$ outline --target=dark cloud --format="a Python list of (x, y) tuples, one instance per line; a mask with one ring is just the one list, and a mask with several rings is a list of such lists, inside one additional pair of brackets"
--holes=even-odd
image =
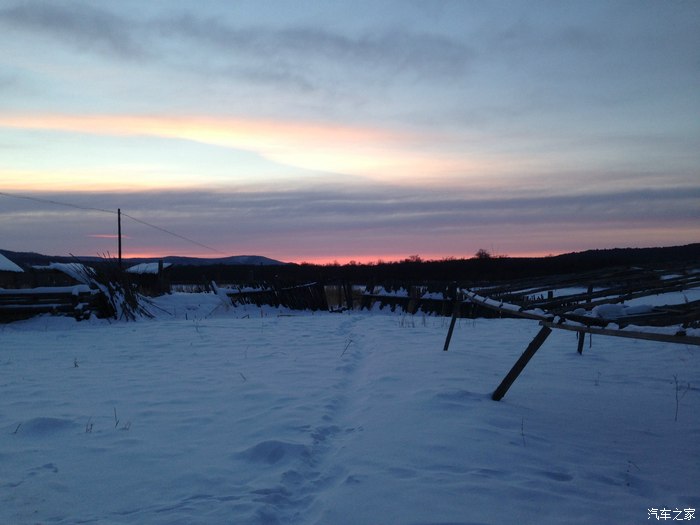
[(407, 104), (425, 114), (425, 102), (442, 104), (441, 91), (468, 78), (475, 56), (471, 48), (458, 40), (429, 32), (395, 27), (346, 32), (307, 25), (237, 25), (231, 21), (186, 14), (177, 17), (152, 19), (148, 25), (158, 37), (162, 53), (160, 60), (171, 69), (186, 72), (207, 80), (208, 88), (252, 96), (252, 100), (266, 100), (265, 109), (279, 104), (283, 113), (299, 109), (327, 118), (340, 114), (356, 116), (379, 103), (383, 107), (374, 109), (374, 117), (397, 105)]
[(483, 225), (567, 224), (580, 223), (600, 225), (614, 221), (636, 222), (643, 224), (698, 220), (695, 211), (700, 199), (700, 188), (631, 191), (594, 195), (569, 195), (550, 197), (536, 197), (475, 199), (442, 192), (394, 190), (386, 188), (379, 188), (371, 191), (343, 192), (313, 191), (241, 196), (229, 195), (221, 204), (221, 209), (239, 210), (234, 215), (240, 218), (249, 217), (290, 231), (301, 227), (306, 230), (333, 229), (397, 230), (408, 229), (425, 234), (435, 230), (457, 230), (466, 226)]
[(546, 27), (540, 27), (535, 23), (520, 19), (491, 34), (487, 41), (491, 50), (500, 52), (513, 61), (517, 61), (526, 56), (541, 57), (545, 60), (552, 55), (558, 55), (563, 52), (567, 54), (573, 53), (594, 56), (609, 49), (612, 42), (609, 36), (600, 29), (588, 28), (568, 24), (563, 27), (549, 23)]
[[(90, 208), (114, 210), (118, 207), (130, 215), (223, 251), (230, 251), (236, 246), (284, 245), (290, 251), (295, 244), (310, 252), (334, 242), (341, 248), (343, 243), (359, 252), (368, 248), (381, 251), (381, 242), (398, 244), (412, 238), (416, 247), (442, 245), (441, 252), (449, 253), (455, 240), (471, 236), (482, 238), (507, 232), (525, 243), (528, 236), (545, 232), (553, 239), (570, 244), (570, 232), (593, 236), (612, 228), (630, 232), (659, 229), (700, 227), (700, 188), (695, 187), (622, 191), (616, 193), (479, 199), (455, 192), (401, 189), (377, 186), (363, 189), (301, 189), (292, 191), (188, 192), (175, 191), (114, 194), (83, 193), (41, 196)], [(3, 205), (0, 212), (0, 236), (9, 244), (2, 247), (12, 249), (13, 239), (32, 240), (31, 250), (48, 251), (42, 243), (84, 242), (87, 247), (98, 241), (81, 241), (91, 235), (111, 233), (115, 226), (114, 214), (1, 197)], [(123, 228), (132, 238), (130, 242), (144, 250), (157, 246), (171, 246), (172, 252), (191, 250), (187, 242), (125, 218)], [(664, 244), (663, 240), (650, 237), (648, 242)], [(73, 246), (70, 250), (87, 251)]]
[(220, 19), (200, 17), (191, 13), (139, 21), (96, 6), (92, 3), (28, 1), (0, 10), (0, 23), (6, 27), (36, 31), (82, 46), (127, 56), (147, 54), (148, 43), (160, 38), (162, 46), (161, 52), (167, 53), (168, 40), (188, 39), (190, 44), (206, 47), (220, 55), (219, 61), (246, 56), (281, 69), (308, 61), (320, 60), (337, 63), (339, 67), (367, 67), (386, 70), (390, 72), (407, 72), (419, 76), (428, 75), (451, 76), (464, 74), (473, 56), (472, 51), (462, 43), (443, 36), (426, 32), (414, 32), (398, 29), (370, 32), (357, 36), (348, 36), (311, 26), (274, 28), (265, 26), (237, 27)]
[(10, 30), (21, 30), (56, 39), (84, 51), (101, 53), (120, 58), (147, 60), (151, 65), (158, 64), (175, 71), (216, 78), (244, 80), (254, 85), (285, 87), (296, 92), (348, 93), (356, 89), (360, 80), (368, 87), (407, 82), (459, 79), (468, 71), (474, 57), (472, 50), (457, 40), (429, 32), (395, 28), (348, 34), (310, 25), (239, 25), (222, 18), (210, 18), (175, 8), (168, 14), (137, 16), (115, 4), (105, 8), (102, 4), (71, 2), (44, 2), (35, 0), (0, 9), (0, 26)]
[(137, 25), (128, 19), (98, 7), (94, 3), (60, 2), (44, 2), (30, 1), (18, 3), (11, 7), (0, 9), (0, 24), (7, 29), (23, 29), (54, 37), (85, 50), (97, 51), (123, 57), (141, 57), (148, 54), (146, 44), (141, 39), (142, 35), (137, 35), (135, 31)]
[(176, 38), (187, 37), (196, 44), (212, 46), (233, 56), (248, 55), (258, 60), (263, 60), (272, 66), (283, 68), (309, 61), (319, 60), (335, 64), (340, 68), (366, 67), (392, 72), (400, 72), (419, 76), (458, 76), (465, 73), (473, 57), (472, 51), (461, 43), (440, 35), (396, 30), (366, 32), (358, 36), (349, 36), (312, 26), (274, 28), (261, 26), (255, 27), (236, 27), (217, 19), (208, 19), (188, 14), (157, 22), (162, 35)]

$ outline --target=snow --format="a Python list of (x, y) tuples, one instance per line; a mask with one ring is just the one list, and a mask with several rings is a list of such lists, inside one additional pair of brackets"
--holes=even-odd
[(686, 302), (700, 300), (700, 288), (696, 287), (691, 287), (680, 291), (670, 292), (647, 296), (626, 301), (626, 304), (632, 306), (632, 305), (647, 304), (655, 306), (661, 306), (678, 304), (682, 304)]
[[(569, 296), (584, 294), (588, 292), (588, 287), (564, 287), (558, 288), (554, 287), (550, 289), (553, 298), (559, 298)], [(539, 292), (527, 296), (527, 299), (532, 301), (540, 299), (547, 299), (547, 292), (537, 291)], [(591, 291), (596, 292), (601, 290), (603, 288), (595, 287)], [(525, 290), (526, 293), (529, 290)]]
[(654, 311), (652, 305), (642, 304), (638, 304), (634, 306), (630, 306), (623, 304), (603, 304), (595, 307), (591, 310), (591, 316), (603, 319), (617, 319), (623, 317), (645, 314), (649, 314)]
[(34, 266), (35, 269), (44, 270), (53, 270), (61, 272), (65, 274), (79, 282), (86, 284), (90, 284), (91, 278), (95, 273), (93, 268), (84, 265), (80, 263), (58, 263), (54, 262), (44, 266)]
[[(126, 270), (126, 272), (136, 274), (158, 274), (159, 268), (159, 263), (155, 262), (149, 263), (142, 263), (132, 266)], [(162, 268), (164, 269), (169, 267), (173, 264), (169, 263), (163, 263)]]
[(450, 318), (357, 312), (312, 314), (248, 305), (224, 309), (217, 294), (180, 294), (156, 298), (150, 308), (157, 318), (128, 323), (41, 317), (0, 327), (0, 523), (213, 524), (308, 524), (625, 523), (647, 523), (650, 508), (700, 508), (700, 453), (700, 357), (694, 347), (596, 336), (578, 356), (575, 333), (554, 331), (501, 402), (493, 402), (489, 396), (540, 328), (538, 322), (519, 319), (459, 320), (448, 353), (442, 350)]
[[(505, 302), (476, 294), (476, 293), (467, 291), (465, 295), (469, 299), (473, 300), (478, 303), (498, 309), (511, 312), (518, 313), (523, 311), (523, 308), (518, 305)], [(538, 309), (532, 309), (527, 312), (537, 315), (542, 311)]]
[(18, 273), (23, 273), (24, 271), (23, 269), (0, 253), (0, 271), (4, 271)]
[(371, 292), (364, 292), (364, 295), (368, 295), (386, 297), (390, 297), (405, 298), (409, 297), (409, 292), (407, 289), (403, 288), (391, 291), (387, 291), (384, 287), (379, 286), (375, 286)]

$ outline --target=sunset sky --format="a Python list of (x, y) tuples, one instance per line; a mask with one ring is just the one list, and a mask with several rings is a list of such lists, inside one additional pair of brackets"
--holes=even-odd
[(60, 255), (115, 254), (116, 208), (130, 215), (123, 222), (125, 255), (262, 255), (286, 261), (394, 260), (417, 254), (424, 258), (471, 257), (480, 247), (498, 255), (546, 255), (594, 248), (664, 246), (700, 242), (700, 2), (692, 1), (322, 1), (148, 1), (93, 2), (0, 0), (0, 248)]

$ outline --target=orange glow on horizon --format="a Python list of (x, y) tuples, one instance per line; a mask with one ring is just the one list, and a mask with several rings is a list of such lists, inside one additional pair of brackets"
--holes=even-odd
[[(306, 263), (318, 265), (334, 265), (332, 264), (346, 265), (351, 263), (364, 264), (391, 263), (400, 262), (407, 259), (412, 255), (385, 254), (387, 255), (355, 256), (342, 256), (334, 257), (330, 256), (308, 257), (298, 257), (289, 259), (285, 262), (292, 262), (298, 264)], [(421, 260), (425, 262), (439, 261), (451, 259), (458, 260), (466, 260), (474, 258), (474, 254), (462, 255), (452, 255), (435, 254), (431, 255), (420, 255)], [(560, 255), (568, 252), (519, 252), (511, 254), (504, 255), (505, 258), (541, 258), (552, 256)], [(500, 257), (498, 254), (493, 257)]]
[[(286, 257), (268, 253), (265, 257), (277, 260), (283, 263), (323, 265), (347, 265), (353, 263), (361, 265), (374, 265), (380, 263), (396, 263), (408, 259), (412, 255), (400, 254), (368, 255), (358, 256), (326, 256), (308, 257), (298, 256)], [(174, 251), (126, 251), (122, 254), (123, 259), (163, 259), (171, 256), (182, 257), (189, 257), (203, 259), (217, 259), (231, 257), (237, 255), (219, 255), (208, 253), (194, 253), (184, 252), (180, 253)], [(451, 259), (458, 260), (466, 260), (474, 258), (474, 254), (466, 255), (451, 255), (436, 254), (432, 255), (419, 256), (423, 262), (439, 261)], [(541, 258), (559, 255), (569, 252), (519, 252), (502, 256), (509, 258)], [(117, 255), (111, 254), (112, 259)]]

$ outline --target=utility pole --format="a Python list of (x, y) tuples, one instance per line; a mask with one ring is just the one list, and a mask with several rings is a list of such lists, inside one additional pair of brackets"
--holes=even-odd
[(118, 264), (120, 271), (122, 268), (122, 244), (121, 221), (121, 210), (119, 207), (118, 212)]

